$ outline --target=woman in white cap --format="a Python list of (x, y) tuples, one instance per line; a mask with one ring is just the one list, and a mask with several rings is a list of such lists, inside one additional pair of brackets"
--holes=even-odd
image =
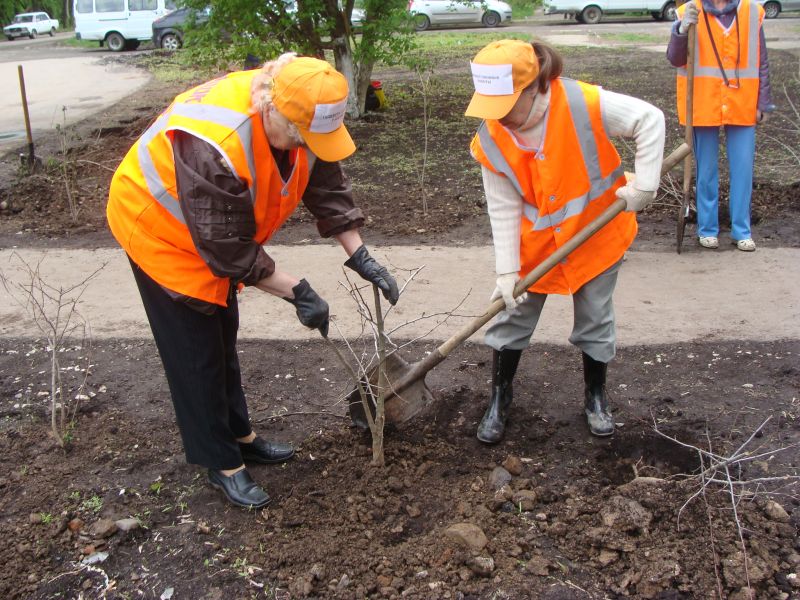
[(365, 219), (354, 205), (350, 185), (338, 162), (353, 153), (355, 146), (343, 124), (348, 88), (345, 78), (322, 60), (285, 54), (258, 70), (234, 72), (180, 94), (131, 148), (112, 178), (107, 213), (110, 229), (128, 255), (166, 374), (187, 460), (207, 468), (209, 481), (237, 506), (260, 507), (269, 503), (269, 495), (251, 479), (244, 462), (277, 463), (288, 460), (295, 452), (290, 444), (266, 441), (255, 434), (250, 425), (236, 349), (238, 327), (237, 288), (250, 285), (294, 304), (300, 323), (328, 335), (328, 304), (303, 279), (278, 269), (262, 246), (294, 211), (301, 199), (316, 219), (322, 237), (335, 237), (350, 258), (344, 263), (367, 280), (379, 286), (392, 305), (398, 300), (398, 286), (387, 270), (371, 258), (357, 231)]
[[(616, 352), (612, 297), (623, 256), (638, 231), (635, 214), (653, 200), (659, 185), (665, 129), (662, 111), (646, 102), (561, 76), (563, 60), (555, 50), (544, 43), (502, 39), (484, 47), (471, 63), (475, 92), (465, 115), (484, 119), (471, 144), (471, 153), (480, 163), (494, 243), (497, 279), (492, 299), (503, 298), (507, 307), (486, 331), (485, 342), (493, 349), (492, 390), (489, 405), (476, 434), (484, 443), (498, 443), (503, 437), (512, 396), (512, 383), (523, 349), (528, 346), (548, 294), (572, 294), (574, 305), (574, 325), (569, 341), (582, 350), (585, 388), (584, 407), (591, 434), (608, 437), (615, 429), (605, 390), (607, 365)], [(614, 202), (618, 197), (626, 200), (627, 208), (517, 299), (513, 296), (514, 284)], [(619, 155), (609, 139), (618, 135), (635, 141), (635, 178), (627, 183)]]

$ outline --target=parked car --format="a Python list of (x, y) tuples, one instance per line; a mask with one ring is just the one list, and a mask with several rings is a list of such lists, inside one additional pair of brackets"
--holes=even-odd
[(181, 8), (153, 21), (152, 26), (152, 40), (155, 47), (171, 51), (177, 50), (178, 48), (182, 47), (185, 28), (193, 18), (195, 24), (199, 25), (208, 21), (210, 13), (210, 9), (199, 11), (189, 8)]
[(27, 37), (34, 39), (37, 35), (46, 33), (53, 37), (59, 26), (58, 20), (50, 18), (48, 14), (44, 12), (19, 13), (14, 17), (11, 24), (3, 28), (3, 32), (9, 41), (11, 41), (18, 37)]
[(641, 13), (649, 13), (655, 20), (674, 21), (677, 17), (675, 0), (544, 0), (544, 14), (562, 14), (573, 15), (578, 22), (589, 24), (596, 24), (600, 22), (604, 14)]
[(77, 40), (92, 40), (114, 52), (137, 49), (142, 41), (149, 41), (152, 36), (152, 21), (176, 8), (174, 0), (74, 0), (75, 36)]
[(800, 0), (758, 0), (760, 4), (764, 7), (766, 18), (776, 18), (781, 12), (792, 11), (800, 11)]
[(412, 0), (409, 4), (408, 9), (412, 16), (417, 31), (424, 31), (432, 25), (447, 25), (482, 24), (486, 27), (495, 27), (512, 20), (512, 8), (507, 3), (493, 0), (483, 1), (435, 0)]

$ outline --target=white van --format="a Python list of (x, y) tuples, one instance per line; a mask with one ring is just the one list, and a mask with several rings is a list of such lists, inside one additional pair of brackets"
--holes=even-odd
[(152, 21), (176, 9), (175, 0), (74, 0), (75, 37), (80, 40), (95, 40), (115, 52), (136, 49), (142, 41), (149, 41), (152, 37)]
[(544, 14), (562, 14), (574, 16), (577, 21), (588, 24), (598, 24), (604, 14), (639, 13), (650, 13), (657, 20), (674, 21), (677, 17), (675, 0), (544, 0)]

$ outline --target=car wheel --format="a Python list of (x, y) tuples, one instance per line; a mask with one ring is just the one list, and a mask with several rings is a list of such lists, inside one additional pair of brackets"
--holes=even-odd
[(602, 17), (602, 10), (597, 6), (592, 5), (585, 7), (581, 13), (581, 18), (583, 23), (590, 24), (595, 24), (599, 23)]
[(417, 13), (413, 16), (413, 20), (416, 31), (423, 31), (427, 30), (430, 26), (430, 20), (427, 15)]
[(51, 27), (50, 31), (49, 32), (49, 36), (52, 37), (54, 36), (56, 31), (54, 27)]
[(482, 18), (482, 22), (485, 27), (497, 27), (501, 22), (501, 17), (497, 12), (493, 11), (487, 11)]
[(9, 42), (10, 41), (14, 41), (15, 38), (12, 36), (6, 36)]
[(181, 47), (181, 42), (177, 35), (173, 33), (167, 33), (161, 38), (160, 47), (165, 50), (170, 51), (175, 51)]
[(126, 43), (126, 39), (120, 34), (115, 32), (111, 32), (106, 38), (106, 42), (107, 46), (111, 51), (115, 52), (119, 52), (125, 49)]
[(677, 13), (676, 6), (674, 2), (669, 2), (665, 4), (662, 10), (661, 15), (662, 20), (667, 21), (675, 21), (677, 18)]
[(768, 2), (764, 4), (765, 16), (767, 18), (777, 18), (781, 11), (781, 8), (778, 2)]
[(29, 38), (31, 39), (35, 39), (37, 36), (37, 31), (35, 30), (31, 30), (29, 33)]

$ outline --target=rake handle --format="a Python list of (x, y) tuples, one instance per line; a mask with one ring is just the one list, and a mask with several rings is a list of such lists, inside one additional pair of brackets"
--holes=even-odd
[[(505, 308), (505, 301), (498, 299), (488, 306), (484, 314), (467, 323), (457, 332), (422, 360), (413, 364), (405, 375), (392, 382), (392, 393), (399, 394), (444, 360), (449, 354)], [(539, 264), (516, 284), (514, 298), (521, 295), (555, 266), (625, 209), (626, 203), (624, 199), (618, 199), (604, 211), (569, 240)], [(661, 172), (662, 177), (684, 159), (691, 151), (687, 144), (683, 143), (663, 160)]]

